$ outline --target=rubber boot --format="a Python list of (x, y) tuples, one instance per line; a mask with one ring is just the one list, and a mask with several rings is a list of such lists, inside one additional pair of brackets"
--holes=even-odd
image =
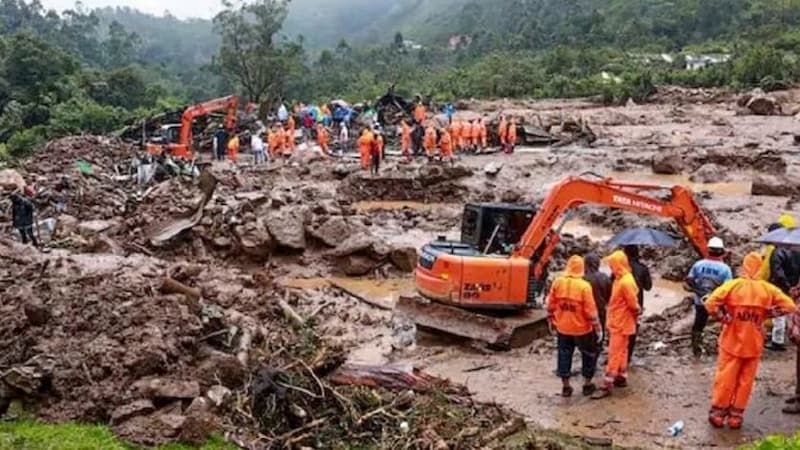
[(724, 409), (716, 408), (712, 408), (710, 412), (708, 420), (711, 425), (715, 428), (723, 428), (725, 424), (727, 413)]
[(735, 430), (741, 429), (743, 425), (743, 419), (744, 411), (736, 408), (732, 408), (729, 415), (727, 419), (727, 423), (730, 429)]
[(694, 356), (698, 357), (702, 356), (702, 340), (703, 334), (700, 332), (693, 331), (691, 335), (691, 346)]

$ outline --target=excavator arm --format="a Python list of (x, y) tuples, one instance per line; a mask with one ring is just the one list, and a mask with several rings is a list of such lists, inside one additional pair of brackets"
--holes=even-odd
[(545, 200), (540, 210), (522, 237), (512, 257), (516, 257), (530, 259), (537, 255), (533, 273), (537, 280), (541, 278), (554, 249), (560, 238), (559, 234), (552, 232), (553, 225), (567, 210), (584, 205), (597, 205), (649, 215), (673, 219), (701, 255), (708, 256), (707, 241), (714, 233), (713, 226), (689, 190), (680, 186), (670, 187), (671, 199), (663, 200), (644, 195), (641, 191), (656, 191), (667, 189), (659, 185), (619, 182), (608, 179), (597, 181), (574, 177), (570, 177), (553, 188), (550, 194)]
[(214, 112), (225, 110), (226, 114), (224, 125), (227, 130), (235, 128), (239, 100), (237, 96), (227, 96), (191, 106), (185, 110), (182, 116), (180, 135), (178, 145), (190, 147), (192, 138), (192, 124), (195, 118), (204, 116)]

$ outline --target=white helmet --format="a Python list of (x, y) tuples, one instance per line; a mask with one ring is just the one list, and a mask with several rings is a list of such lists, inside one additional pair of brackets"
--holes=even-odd
[(714, 237), (709, 240), (708, 245), (709, 249), (725, 250), (725, 248), (724, 243), (722, 239), (718, 237)]

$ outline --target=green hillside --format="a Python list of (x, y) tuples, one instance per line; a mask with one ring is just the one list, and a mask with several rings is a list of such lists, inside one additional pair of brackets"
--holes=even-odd
[(390, 42), (399, 30), (409, 39), (422, 42), (429, 42), (446, 35), (455, 28), (453, 19), (469, 0), (293, 0), (284, 28), (287, 35), (292, 36), (303, 35), (308, 46), (313, 49), (333, 47), (342, 39), (359, 44), (373, 44)]

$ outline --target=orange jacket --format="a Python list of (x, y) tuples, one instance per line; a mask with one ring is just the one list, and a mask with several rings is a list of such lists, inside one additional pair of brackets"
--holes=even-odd
[(498, 134), (502, 137), (503, 137), (507, 136), (508, 130), (508, 124), (505, 118), (503, 118), (502, 120), (501, 118), (498, 128)]
[(238, 136), (234, 136), (233, 138), (228, 141), (227, 147), (228, 151), (238, 153), (240, 149), (240, 140)]
[(607, 308), (607, 326), (610, 332), (626, 335), (633, 335), (636, 331), (636, 319), (641, 311), (638, 301), (638, 295), (639, 289), (632, 274), (630, 265), (627, 257), (623, 251), (617, 251), (608, 256), (605, 260), (611, 269), (614, 277), (611, 296)]
[(557, 278), (551, 287), (547, 302), (548, 317), (554, 324), (560, 334), (572, 336), (582, 336), (588, 334), (594, 329), (599, 327), (598, 313), (594, 299), (591, 284), (584, 280), (584, 259), (579, 256), (572, 256), (567, 263), (565, 275)]
[(437, 137), (436, 130), (431, 126), (425, 130), (423, 146), (430, 151), (436, 147), (436, 143)]
[(443, 131), (441, 135), (440, 141), (439, 146), (440, 144), (440, 149), (443, 155), (447, 155), (451, 153), (453, 149), (453, 145), (452, 140), (450, 135), (447, 131)]
[(422, 123), (425, 120), (426, 116), (426, 109), (424, 105), (420, 104), (418, 104), (415, 108), (413, 114), (414, 118), (418, 123)]
[(401, 138), (402, 142), (410, 143), (411, 141), (411, 127), (404, 121), (401, 126)]
[(471, 127), (472, 127), (471, 135), (473, 139), (479, 139), (481, 135), (481, 129), (480, 124), (476, 119), (476, 121), (472, 123)]
[(461, 123), (457, 121), (453, 121), (450, 125), (449, 129), (451, 137), (454, 141), (456, 141), (461, 138), (462, 129), (462, 125)]
[(329, 134), (326, 128), (321, 126), (317, 128), (317, 142), (320, 146), (324, 146), (328, 145), (329, 141)]
[(267, 141), (268, 147), (270, 151), (273, 151), (277, 149), (279, 145), (278, 143), (279, 139), (278, 133), (274, 131), (269, 131), (268, 135), (267, 136)]
[(517, 136), (517, 127), (515, 122), (511, 121), (508, 126), (507, 136), (508, 142), (512, 144), (516, 144)]
[(777, 287), (758, 278), (763, 258), (756, 253), (750, 253), (744, 259), (739, 278), (727, 282), (712, 292), (705, 304), (708, 313), (719, 317), (725, 324), (719, 340), (720, 348), (735, 356), (743, 358), (759, 358), (763, 352), (764, 338), (763, 323), (771, 310), (779, 315), (790, 313), (796, 310), (795, 302)]
[(295, 130), (296, 124), (293, 116), (289, 116), (288, 120), (287, 121), (287, 129), (291, 131)]
[(374, 136), (371, 132), (367, 131), (358, 139), (359, 150), (361, 154), (370, 154), (374, 138)]
[(487, 136), (487, 129), (485, 124), (482, 119), (478, 124), (479, 133), (479, 137), (484, 138)]

